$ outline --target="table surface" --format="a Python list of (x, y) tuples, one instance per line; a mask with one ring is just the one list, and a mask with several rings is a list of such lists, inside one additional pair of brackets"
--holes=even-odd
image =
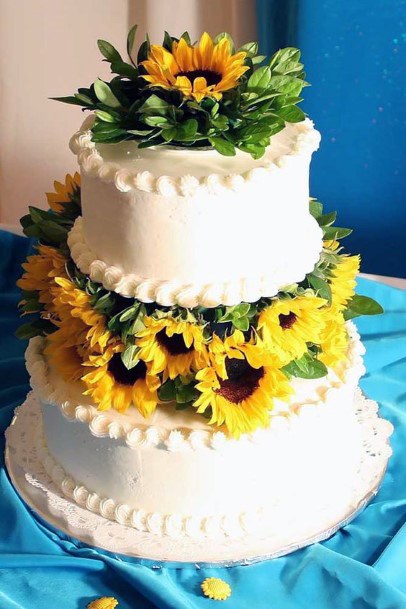
[[(20, 609), (49, 609), (56, 606), (65, 609), (84, 609), (90, 601), (100, 596), (115, 596), (119, 601), (119, 609), (195, 609), (218, 606), (216, 602), (202, 597), (200, 583), (208, 576), (220, 577), (231, 585), (233, 595), (223, 605), (232, 609), (246, 609), (252, 605), (259, 609), (406, 609), (406, 580), (404, 562), (406, 547), (406, 454), (406, 389), (406, 292), (362, 277), (357, 290), (379, 300), (386, 310), (384, 316), (358, 319), (357, 325), (367, 349), (365, 362), (368, 371), (361, 383), (364, 392), (379, 402), (382, 415), (396, 426), (391, 442), (394, 451), (381, 490), (369, 506), (351, 523), (326, 542), (314, 545), (288, 556), (249, 566), (197, 570), (192, 567), (177, 569), (155, 569), (82, 546), (73, 540), (61, 537), (39, 523), (16, 494), (3, 467), (0, 472), (0, 607)], [(19, 296), (15, 283), (29, 246), (28, 239), (0, 231), (0, 423), (2, 431), (9, 425), (14, 408), (23, 402), (29, 387), (23, 356), (25, 345), (13, 336), (19, 323), (16, 306)]]

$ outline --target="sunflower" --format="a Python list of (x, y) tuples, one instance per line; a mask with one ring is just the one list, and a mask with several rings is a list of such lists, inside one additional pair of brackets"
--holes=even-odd
[(102, 352), (112, 335), (107, 328), (105, 316), (100, 313), (92, 307), (89, 295), (84, 291), (77, 288), (71, 280), (60, 277), (55, 277), (55, 285), (51, 288), (51, 292), (53, 299), (53, 307), (61, 322), (66, 324), (73, 328), (76, 328), (74, 320), (78, 320), (78, 325), (82, 330), (82, 335), (83, 341), (88, 341), (91, 348), (98, 347)]
[(321, 333), (320, 342), (321, 353), (318, 355), (318, 359), (324, 363), (328, 367), (335, 369), (339, 363), (343, 361), (347, 358), (349, 338), (344, 318), (341, 312), (337, 311), (333, 306), (326, 310), (326, 324)]
[(231, 45), (227, 38), (223, 38), (216, 43), (212, 39), (208, 33), (203, 33), (197, 46), (190, 46), (183, 37), (178, 42), (173, 41), (172, 52), (159, 45), (152, 45), (147, 60), (141, 63), (148, 74), (142, 77), (152, 85), (166, 89), (175, 89), (180, 91), (184, 97), (195, 99), (198, 103), (205, 97), (211, 97), (217, 100), (221, 99), (223, 92), (236, 87), (239, 79), (250, 67), (243, 65), (247, 53), (241, 52), (232, 55)]
[(173, 379), (179, 376), (187, 376), (194, 370), (198, 370), (208, 363), (208, 354), (203, 333), (203, 327), (191, 322), (176, 320), (170, 316), (158, 319), (146, 316), (144, 319), (145, 329), (137, 334), (136, 343), (140, 350), (137, 357), (146, 362), (151, 362), (151, 369), (153, 374), (164, 373), (164, 381), (168, 378)]
[(342, 255), (338, 264), (333, 270), (330, 282), (332, 297), (332, 305), (340, 310), (344, 310), (346, 307), (348, 302), (354, 294), (356, 283), (355, 279), (359, 271), (360, 265), (360, 255), (354, 256)]
[(292, 299), (278, 299), (260, 313), (258, 321), (258, 329), (266, 346), (277, 355), (281, 362), (285, 364), (292, 360), (301, 358), (308, 349), (307, 343), (319, 344), (321, 333), (325, 325), (325, 315), (322, 307), (327, 304), (324, 299), (313, 296), (298, 296)]
[(242, 359), (246, 358), (248, 362), (252, 367), (257, 368), (264, 366), (275, 365), (277, 359), (275, 355), (268, 350), (259, 336), (253, 336), (247, 342), (242, 331), (236, 330), (233, 333), (223, 340), (214, 334), (208, 346), (210, 361), (215, 365), (217, 372), (222, 379), (226, 378), (226, 360), (235, 359)]
[(141, 360), (129, 371), (122, 362), (121, 354), (124, 349), (124, 344), (111, 342), (102, 355), (90, 356), (88, 360), (84, 362), (84, 366), (88, 367), (89, 371), (81, 377), (86, 386), (85, 395), (89, 395), (97, 405), (99, 410), (106, 410), (112, 407), (120, 412), (124, 412), (133, 404), (144, 417), (150, 416), (155, 409), (158, 402), (157, 391), (160, 385), (160, 378), (152, 373), (150, 365)]
[(64, 326), (47, 336), (47, 342), (44, 353), (52, 366), (62, 377), (66, 382), (79, 381), (84, 373), (83, 362), (85, 356), (86, 350), (81, 338), (77, 331), (72, 331), (72, 328)]
[(44, 305), (47, 311), (54, 312), (53, 297), (51, 293), (51, 287), (55, 285), (55, 281), (56, 277), (67, 278), (66, 268), (67, 259), (56, 249), (52, 247), (44, 245), (39, 245), (37, 249), (38, 253), (28, 257), (26, 262), (21, 265), (25, 272), (17, 282), (18, 287), (25, 291), (39, 291), (38, 301)]
[(238, 437), (243, 433), (249, 433), (260, 427), (266, 427), (269, 422), (269, 413), (273, 405), (273, 398), (287, 399), (292, 390), (287, 378), (278, 368), (270, 366), (254, 366), (250, 364), (246, 357), (238, 358), (225, 358), (225, 378), (221, 377), (215, 366), (209, 366), (197, 372), (196, 377), (197, 383), (196, 388), (201, 394), (193, 405), (201, 415), (211, 409), (211, 417), (207, 423), (220, 426), (224, 424), (232, 436)]
[(76, 173), (72, 176), (68, 173), (65, 178), (65, 183), (63, 183), (56, 181), (54, 183), (55, 192), (51, 193), (46, 193), (47, 200), (50, 208), (57, 213), (64, 212), (64, 203), (68, 203), (74, 200), (79, 195), (81, 182), (79, 173), (75, 172)]

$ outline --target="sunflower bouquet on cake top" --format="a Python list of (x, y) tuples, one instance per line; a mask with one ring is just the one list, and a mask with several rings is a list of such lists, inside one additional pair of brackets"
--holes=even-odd
[(266, 58), (258, 53), (258, 44), (254, 41), (236, 49), (230, 34), (222, 33), (212, 39), (208, 33), (203, 33), (199, 41), (193, 44), (187, 31), (177, 38), (166, 33), (162, 45), (151, 44), (148, 37), (139, 49), (135, 61), (133, 50), (136, 26), (129, 31), (127, 42), (128, 62), (108, 41), (98, 40), (99, 49), (115, 75), (109, 83), (98, 79), (89, 87), (80, 88), (73, 96), (54, 98), (60, 101), (81, 106), (84, 110), (95, 111), (95, 120), (92, 126), (93, 142), (110, 143), (136, 139), (140, 148), (169, 144), (184, 147), (214, 147), (221, 155), (235, 156), (236, 148), (258, 158), (263, 155), (272, 135), (283, 129), (286, 121), (297, 122), (304, 120), (306, 114), (296, 105), (301, 101), (300, 92), (306, 84), (299, 49), (288, 48), (277, 51), (266, 65), (261, 65)]
[[(21, 222), (26, 235), (37, 239), (36, 252), (23, 264), (24, 272), (17, 285), (22, 289), (21, 312), (30, 319), (18, 331), (19, 338), (45, 337), (44, 355), (65, 383), (73, 383), (101, 410), (113, 408), (122, 413), (134, 407), (146, 418), (158, 408), (188, 409), (236, 437), (268, 425), (273, 404), (291, 400), (293, 378), (318, 379), (332, 372), (340, 375), (340, 364), (347, 358), (349, 341), (347, 321), (359, 315), (381, 313), (381, 307), (371, 299), (354, 293), (361, 258), (344, 253), (340, 242), (352, 231), (335, 226), (336, 213), (323, 213), (322, 203), (310, 198), (309, 210), (324, 235), (323, 249), (313, 270), (300, 282), (282, 287), (275, 296), (228, 306), (168, 306), (121, 295), (81, 271), (73, 259), (67, 243), (68, 234), (81, 214), (81, 177), (77, 174), (55, 184), (55, 192), (47, 194), (50, 209), (46, 211), (31, 207)], [(151, 45), (148, 38), (141, 46), (135, 62), (132, 53), (135, 29), (131, 29), (127, 43), (129, 64), (109, 42), (98, 40), (100, 49), (115, 75), (109, 83), (98, 79), (88, 88), (81, 88), (74, 96), (57, 99), (80, 106), (95, 113), (90, 135), (96, 144), (110, 144), (135, 139), (139, 148), (169, 144), (187, 148), (210, 146), (223, 155), (234, 155), (236, 148), (259, 159), (273, 136), (289, 122), (303, 121), (305, 115), (297, 106), (305, 80), (298, 49), (281, 49), (263, 66), (266, 58), (257, 54), (257, 43), (249, 43), (236, 50), (230, 36), (224, 33), (213, 39), (206, 33), (193, 45), (187, 32), (177, 39), (166, 34), (162, 46)]]

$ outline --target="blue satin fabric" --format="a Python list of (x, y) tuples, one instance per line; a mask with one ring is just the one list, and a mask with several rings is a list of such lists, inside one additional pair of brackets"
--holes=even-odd
[[(84, 609), (89, 601), (102, 595), (116, 596), (120, 609), (194, 609), (218, 606), (201, 595), (200, 584), (206, 576), (216, 576), (230, 582), (233, 596), (223, 606), (235, 609), (245, 609), (251, 606), (261, 609), (398, 609), (406, 608), (406, 525), (406, 473), (405, 469), (406, 423), (405, 409), (406, 347), (406, 293), (361, 278), (358, 290), (377, 299), (385, 306), (385, 316), (361, 319), (357, 324), (367, 348), (366, 364), (368, 372), (361, 383), (365, 392), (380, 402), (382, 415), (390, 420), (396, 428), (391, 442), (394, 450), (383, 485), (377, 497), (354, 521), (326, 542), (309, 547), (286, 557), (249, 566), (228, 568), (198, 569), (192, 567), (155, 569), (85, 547), (60, 537), (38, 521), (20, 499), (9, 482), (3, 462), (0, 477), (0, 609), (47, 609), (58, 607), (65, 609)], [(31, 243), (27, 239), (0, 232), (0, 423), (2, 431), (9, 425), (14, 408), (22, 402), (28, 389), (28, 379), (23, 360), (24, 344), (12, 336), (19, 323), (16, 306), (19, 296), (14, 284)]]

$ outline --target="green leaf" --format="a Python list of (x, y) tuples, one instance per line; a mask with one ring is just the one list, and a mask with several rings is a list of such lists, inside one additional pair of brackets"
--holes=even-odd
[(32, 206), (28, 206), (30, 216), (32, 220), (35, 224), (40, 224), (45, 221), (52, 220), (55, 216), (48, 210), (43, 210)]
[(317, 219), (321, 216), (323, 211), (323, 207), (322, 203), (321, 203), (315, 199), (310, 199), (309, 204), (309, 209), (312, 216), (316, 219)]
[(110, 123), (114, 123), (117, 121), (116, 120), (112, 115), (105, 111), (101, 110), (96, 110), (95, 113), (98, 118), (102, 121)]
[(266, 56), (264, 55), (256, 55), (256, 56), (251, 58), (251, 60), (254, 65), (262, 63), (266, 58)]
[(191, 41), (190, 36), (188, 32), (189, 31), (184, 31), (180, 37), (181, 38), (182, 38), (186, 41), (188, 45), (191, 45)]
[(53, 332), (57, 329), (55, 325), (47, 319), (37, 319), (37, 320), (24, 324), (16, 330), (15, 335), (20, 339), (29, 339), (35, 336), (43, 336)]
[(111, 63), (115, 61), (122, 61), (120, 53), (115, 49), (113, 45), (106, 41), (101, 39), (100, 38), (97, 42), (99, 50), (104, 57)]
[(346, 237), (347, 236), (353, 232), (352, 229), (345, 228), (341, 228), (332, 226), (331, 227), (327, 227), (323, 228), (324, 238), (324, 239), (329, 241), (332, 240), (339, 240)]
[(168, 127), (168, 128), (172, 127), (172, 123), (164, 116), (146, 116), (143, 121), (145, 123), (150, 126), (162, 128)]
[(289, 60), (293, 60), (298, 61), (300, 58), (300, 50), (296, 48), (292, 47), (287, 47), (277, 51), (271, 58), (270, 62), (270, 66), (273, 67), (281, 63), (285, 62)]
[(177, 129), (174, 127), (173, 127), (163, 130), (161, 134), (163, 138), (166, 142), (169, 142), (176, 138), (177, 133)]
[(214, 43), (216, 44), (217, 43), (224, 38), (228, 40), (230, 44), (231, 53), (234, 53), (235, 49), (234, 41), (233, 40), (229, 33), (225, 32), (221, 32), (221, 33), (217, 35), (214, 39)]
[(175, 382), (172, 380), (167, 380), (158, 390), (158, 396), (161, 401), (175, 401), (176, 399), (176, 391)]
[(248, 313), (250, 309), (250, 303), (241, 303), (233, 307), (235, 317), (236, 316), (241, 317), (245, 317)]
[(65, 103), (75, 105), (88, 107), (88, 104), (74, 96), (66, 96), (64, 97), (51, 97), (50, 99), (55, 101), (59, 101)]
[(25, 299), (25, 301), (21, 308), (24, 312), (29, 313), (40, 312), (42, 309), (42, 304), (38, 302), (38, 297), (35, 298)]
[(127, 38), (127, 53), (132, 63), (134, 64), (133, 60), (132, 59), (132, 54), (137, 27), (139, 26), (135, 25), (133, 26), (132, 26), (128, 33)]
[(33, 222), (30, 214), (26, 214), (20, 218), (20, 223), (23, 229), (27, 227), (32, 225)]
[(198, 124), (197, 120), (192, 118), (187, 120), (179, 125), (176, 132), (176, 140), (189, 140), (193, 139), (196, 134), (198, 128)]
[(139, 360), (137, 355), (140, 350), (139, 346), (133, 345), (129, 345), (121, 354), (121, 359), (125, 367), (129, 370), (133, 368), (138, 364)]
[(167, 31), (165, 31), (164, 34), (164, 38), (162, 46), (170, 52), (172, 51), (173, 41), (171, 37)]
[(296, 106), (292, 105), (293, 106), (288, 106), (281, 109), (277, 112), (278, 116), (287, 122), (291, 123), (295, 123), (303, 121), (306, 117), (305, 113), (301, 109)]
[(124, 322), (134, 318), (138, 315), (141, 304), (141, 303), (138, 302), (121, 312), (119, 319), (120, 322)]
[(60, 225), (53, 221), (43, 221), (40, 226), (41, 233), (43, 233), (47, 240), (57, 244), (66, 242), (68, 230)]
[(93, 107), (94, 105), (94, 100), (92, 100), (89, 96), (82, 94), (76, 93), (78, 94), (74, 94), (74, 97), (80, 101), (84, 103), (82, 104), (88, 106)]
[(125, 62), (121, 61), (116, 61), (111, 64), (111, 68), (112, 72), (120, 75), (126, 78), (134, 80), (138, 78), (138, 70), (133, 66)]
[(262, 157), (265, 153), (266, 148), (263, 146), (256, 144), (250, 143), (246, 143), (248, 144), (239, 144), (238, 147), (241, 150), (250, 154), (254, 159), (258, 159)]
[(247, 83), (247, 91), (260, 94), (265, 91), (269, 88), (271, 82), (271, 78), (272, 74), (269, 66), (264, 66), (255, 70), (249, 79)]
[(144, 61), (147, 60), (150, 49), (150, 43), (148, 37), (147, 38), (141, 45), (138, 52), (137, 57), (137, 63), (139, 64)]
[(324, 214), (318, 217), (317, 219), (318, 223), (321, 227), (325, 227), (330, 226), (336, 221), (337, 213), (335, 212), (329, 212), (331, 213)]
[(145, 130), (127, 130), (128, 133), (136, 135), (141, 137), (145, 137), (151, 134), (155, 131), (157, 131), (154, 129), (149, 129)]
[(114, 304), (114, 298), (110, 292), (108, 292), (96, 300), (93, 305), (93, 308), (101, 312), (105, 312), (110, 311)]
[(375, 315), (382, 314), (384, 311), (381, 305), (371, 298), (369, 297), (355, 294), (348, 304), (345, 312), (344, 313), (344, 317), (346, 320), (351, 319), (363, 315)]
[(111, 90), (108, 84), (98, 78), (94, 83), (94, 90), (97, 97), (101, 102), (109, 107), (115, 108), (121, 106), (121, 104), (115, 96)]
[(239, 318), (233, 318), (232, 322), (235, 328), (242, 331), (242, 332), (246, 332), (249, 328), (249, 321), (248, 317), (243, 317)]
[(318, 296), (328, 301), (329, 304), (331, 304), (332, 295), (330, 286), (327, 281), (318, 277), (312, 273), (307, 275), (307, 279), (312, 288), (316, 291)]
[(151, 115), (158, 115), (164, 116), (168, 114), (169, 106), (168, 102), (154, 94), (152, 94), (144, 103), (140, 108), (138, 112)]
[(182, 384), (176, 388), (176, 402), (179, 404), (185, 404), (189, 403), (193, 401), (198, 398), (198, 393), (194, 386), (194, 383), (187, 384)]
[(258, 49), (258, 43), (256, 42), (248, 42), (240, 47), (237, 52), (244, 52), (248, 55), (247, 56), (252, 58), (257, 55)]
[(289, 375), (296, 377), (307, 379), (314, 379), (321, 378), (327, 375), (328, 372), (326, 366), (319, 360), (312, 358), (310, 354), (306, 353), (302, 358), (292, 361), (282, 369)]
[(298, 96), (302, 90), (304, 86), (304, 81), (295, 77), (287, 75), (278, 75), (272, 77), (272, 81), (271, 85), (273, 89), (282, 93), (288, 94), (292, 96)]
[(225, 139), (221, 137), (208, 137), (209, 141), (217, 151), (221, 154), (225, 156), (235, 156), (236, 153), (234, 144)]

